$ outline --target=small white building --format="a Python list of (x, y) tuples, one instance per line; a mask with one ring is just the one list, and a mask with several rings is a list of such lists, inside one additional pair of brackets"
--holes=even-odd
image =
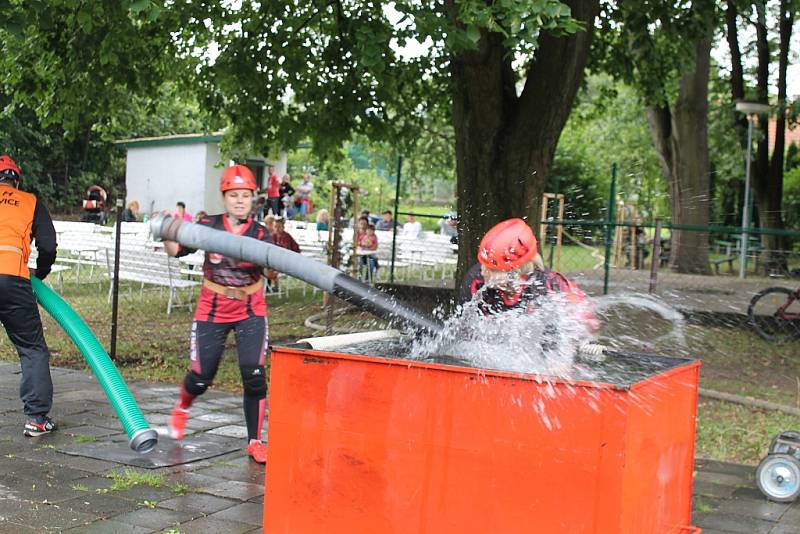
[[(127, 151), (126, 166), (126, 202), (138, 200), (142, 214), (165, 210), (174, 211), (177, 201), (186, 203), (188, 213), (193, 214), (201, 210), (212, 214), (222, 212), (223, 208), (218, 184), (224, 167), (232, 162), (221, 160), (220, 144), (222, 132), (211, 134), (190, 134), (122, 140), (115, 143)], [(278, 176), (284, 176), (287, 166), (287, 154), (282, 152), (279, 161), (271, 161), (261, 157), (252, 157), (243, 162), (253, 171), (260, 189), (264, 189), (267, 176), (266, 166), (274, 165)]]

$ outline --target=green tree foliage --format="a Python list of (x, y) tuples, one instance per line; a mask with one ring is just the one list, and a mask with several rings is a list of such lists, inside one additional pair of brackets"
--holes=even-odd
[(636, 206), (639, 216), (648, 219), (668, 215), (669, 207), (664, 184), (646, 122), (642, 115), (642, 100), (634, 89), (605, 75), (589, 76), (584, 87), (578, 97), (576, 106), (562, 134), (548, 180), (548, 192), (558, 191), (566, 195), (565, 217), (581, 219), (601, 219), (605, 217), (612, 164), (616, 163), (619, 169), (617, 189), (620, 199)]
[[(200, 90), (201, 104), (227, 118), (234, 143), (262, 153), (310, 139), (319, 156), (333, 154), (355, 134), (382, 141), (417, 161), (416, 152), (428, 153), (426, 127), (441, 116), (452, 125), (455, 139), (460, 211), (464, 214), (462, 270), (475, 256), (466, 250), (475, 248), (482, 232), (497, 220), (512, 215), (537, 217), (544, 177), (582, 76), (596, 7), (596, 1), (502, 0), (488, 3), (481, 0), (423, 2), (404, 0), (392, 3), (335, 0), (307, 2), (286, 0), (273, 2), (220, 3), (177, 1), (169, 6), (181, 20), (176, 32), (183, 56), (200, 58), (193, 82)], [(422, 46), (422, 53), (400, 53), (408, 45)], [(408, 175), (422, 174), (411, 166)]]
[[(704, 225), (709, 223), (710, 177), (707, 126), (710, 55), (713, 34), (720, 20), (715, 0), (705, 0), (688, 3), (652, 2), (645, 0), (632, 0), (627, 2), (606, 3), (601, 18), (602, 38), (595, 41), (595, 53), (599, 67), (619, 78), (627, 81), (641, 93), (646, 106), (646, 114), (669, 193), (673, 222)], [(672, 236), (670, 266), (678, 272), (708, 273), (708, 236), (704, 233), (675, 231)]]
[[(124, 165), (114, 151), (111, 140), (124, 132), (137, 132), (139, 128), (156, 133), (159, 120), (171, 121), (175, 114), (164, 114), (159, 89), (165, 76), (174, 69), (175, 62), (170, 35), (164, 32), (160, 8), (154, 1), (84, 2), (76, 0), (29, 1), (3, 0), (0, 4), (0, 68), (5, 74), (0, 80), (1, 118), (14, 127), (4, 128), (3, 149), (13, 154), (24, 168), (26, 187), (39, 193), (59, 210), (76, 207), (89, 183), (98, 183), (113, 191), (119, 185)], [(152, 119), (155, 112), (166, 119)]]

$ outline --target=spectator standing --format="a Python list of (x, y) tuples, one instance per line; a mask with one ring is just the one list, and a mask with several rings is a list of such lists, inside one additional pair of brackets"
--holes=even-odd
[(403, 226), (402, 232), (402, 236), (409, 238), (415, 238), (419, 237), (422, 231), (422, 226), (420, 222), (416, 221), (413, 215), (408, 214), (406, 217), (406, 222)]
[(358, 249), (360, 249), (359, 268), (360, 275), (365, 267), (367, 271), (367, 280), (371, 282), (374, 278), (375, 273), (378, 267), (378, 261), (377, 254), (367, 254), (366, 251), (373, 251), (377, 252), (378, 246), (378, 239), (375, 232), (375, 226), (369, 223), (364, 233), (360, 234), (357, 243)]
[(127, 203), (126, 209), (122, 211), (121, 217), (122, 222), (137, 222), (138, 220), (139, 203), (135, 199)]
[(281, 208), (281, 198), (280, 189), (283, 181), (276, 175), (274, 166), (269, 166), (268, 171), (269, 171), (269, 175), (267, 187), (267, 207), (269, 211), (271, 211), (274, 216), (280, 216)]
[(305, 219), (311, 210), (311, 196), (314, 186), (308, 173), (304, 173), (302, 182), (297, 186), (297, 200), (300, 204), (300, 212)]
[(291, 197), (293, 201), (296, 192), (294, 187), (291, 184), (291, 179), (290, 175), (286, 174), (282, 179), (281, 187), (279, 191), (281, 197)]
[(382, 217), (383, 218), (376, 223), (376, 229), (380, 231), (391, 231), (396, 225), (395, 221), (393, 220), (393, 216), (391, 211), (388, 210), (383, 212)]
[(458, 240), (458, 234), (457, 227), (458, 219), (456, 215), (447, 213), (438, 221), (441, 235), (449, 237), (452, 244), (457, 244)]
[(317, 214), (316, 219), (316, 227), (317, 231), (328, 231), (329, 229), (330, 218), (329, 213), (327, 209), (320, 209)]
[(357, 245), (362, 235), (366, 234), (367, 229), (369, 225), (369, 221), (367, 217), (362, 215), (359, 218), (356, 223), (356, 226), (354, 232), (354, 239)]
[[(49, 363), (50, 355), (44, 336), (36, 298), (31, 288), (30, 274), (42, 280), (48, 275), (55, 260), (57, 247), (56, 234), (51, 218), (46, 208), (34, 195), (18, 190), (21, 180), (21, 171), (15, 162), (7, 155), (1, 155), (0, 160), (0, 320), (9, 338), (16, 348), (21, 365), (20, 395), (26, 420), (23, 431), (24, 436), (33, 437), (57, 430), (57, 425), (48, 415), (52, 407), (53, 389)], [(32, 272), (27, 267), (32, 239), (34, 238), (38, 252), (36, 271)]]
[(280, 188), (281, 202), (282, 203), (281, 216), (287, 219), (291, 219), (296, 212), (295, 205), (295, 190), (291, 183), (291, 178), (287, 173), (282, 179), (282, 183)]
[(180, 201), (176, 203), (176, 211), (172, 214), (172, 218), (181, 219), (187, 222), (192, 222), (193, 219), (190, 213), (186, 211), (186, 203)]

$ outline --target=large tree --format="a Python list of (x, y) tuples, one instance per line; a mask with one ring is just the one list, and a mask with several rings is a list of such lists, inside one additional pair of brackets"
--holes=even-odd
[[(699, 0), (688, 3), (671, 3), (630, 0), (605, 7), (602, 28), (603, 39), (596, 48), (603, 68), (637, 87), (643, 99), (654, 145), (659, 155), (663, 174), (668, 186), (672, 211), (672, 222), (679, 224), (704, 225), (709, 224), (710, 175), (707, 132), (708, 108), (708, 91), (711, 43), (715, 27), (716, 7), (714, 0)], [(708, 232), (672, 231), (670, 265), (676, 272), (705, 273), (709, 270)]]
[(557, 142), (581, 82), (599, 6), (596, 0), (553, 1), (479, 0), (427, 2), (404, 0), (391, 4), (338, 0), (306, 2), (286, 0), (266, 3), (246, 2), (208, 17), (205, 2), (176, 2), (173, 8), (184, 16), (180, 35), (187, 57), (203, 46), (206, 51), (194, 82), (202, 88), (203, 103), (227, 116), (233, 124), (232, 137), (259, 150), (290, 146), (309, 137), (320, 154), (331, 152), (356, 133), (391, 142), (401, 150), (410, 149), (419, 136), (429, 135), (423, 127), (430, 116), (444, 109), (450, 116), (455, 134), (458, 205), (461, 221), (460, 273), (473, 262), (480, 237), (492, 224), (511, 216), (527, 217), (534, 224), (538, 223), (541, 193)]
[[(794, 0), (779, 0), (776, 5), (769, 5), (766, 0), (751, 2), (728, 0), (726, 4), (726, 30), (731, 60), (730, 83), (732, 101), (751, 99), (762, 104), (775, 104), (775, 138), (771, 144), (767, 115), (758, 117), (756, 134), (757, 148), (752, 173), (759, 225), (763, 228), (783, 228), (783, 187), (785, 140), (785, 131), (787, 124), (787, 73), (792, 32), (799, 4)], [(756, 71), (754, 87), (748, 88), (739, 41), (739, 27), (741, 23), (755, 30)], [(787, 260), (781, 251), (786, 248), (780, 236), (764, 234), (762, 238), (762, 264), (767, 271), (775, 270), (783, 272), (787, 269)], [(774, 7), (777, 26), (777, 100), (770, 102), (770, 67), (774, 60), (774, 45), (770, 36), (769, 7)], [(747, 119), (739, 113), (737, 120), (742, 148), (747, 151), (746, 136)], [(768, 152), (772, 144), (772, 155)]]

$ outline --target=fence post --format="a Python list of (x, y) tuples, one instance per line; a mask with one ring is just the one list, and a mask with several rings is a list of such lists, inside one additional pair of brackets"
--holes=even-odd
[(655, 224), (655, 232), (653, 244), (653, 252), (651, 262), (651, 267), (649, 289), (649, 293), (652, 294), (656, 292), (658, 269), (660, 265), (661, 247), (661, 230), (662, 222), (661, 218), (657, 218)]
[(112, 361), (116, 361), (116, 351), (118, 323), (119, 283), (119, 271), (121, 238), (122, 216), (123, 198), (117, 198), (115, 203), (116, 207), (116, 218), (114, 259), (113, 276), (113, 289), (112, 312), (111, 328), (110, 351), (110, 357)]
[(390, 283), (394, 283), (395, 264), (396, 256), (396, 247), (398, 207), (399, 203), (400, 186), (402, 163), (403, 159), (402, 156), (398, 156), (396, 182), (396, 187), (394, 207), (393, 233), (392, 240), (392, 247), (390, 271)]
[(604, 274), (603, 295), (608, 294), (608, 288), (610, 264), (612, 226), (615, 222), (616, 192), (617, 164), (615, 162), (612, 166), (612, 174), (609, 195), (609, 199), (607, 207), (607, 222), (605, 226), (605, 244), (604, 267)]

